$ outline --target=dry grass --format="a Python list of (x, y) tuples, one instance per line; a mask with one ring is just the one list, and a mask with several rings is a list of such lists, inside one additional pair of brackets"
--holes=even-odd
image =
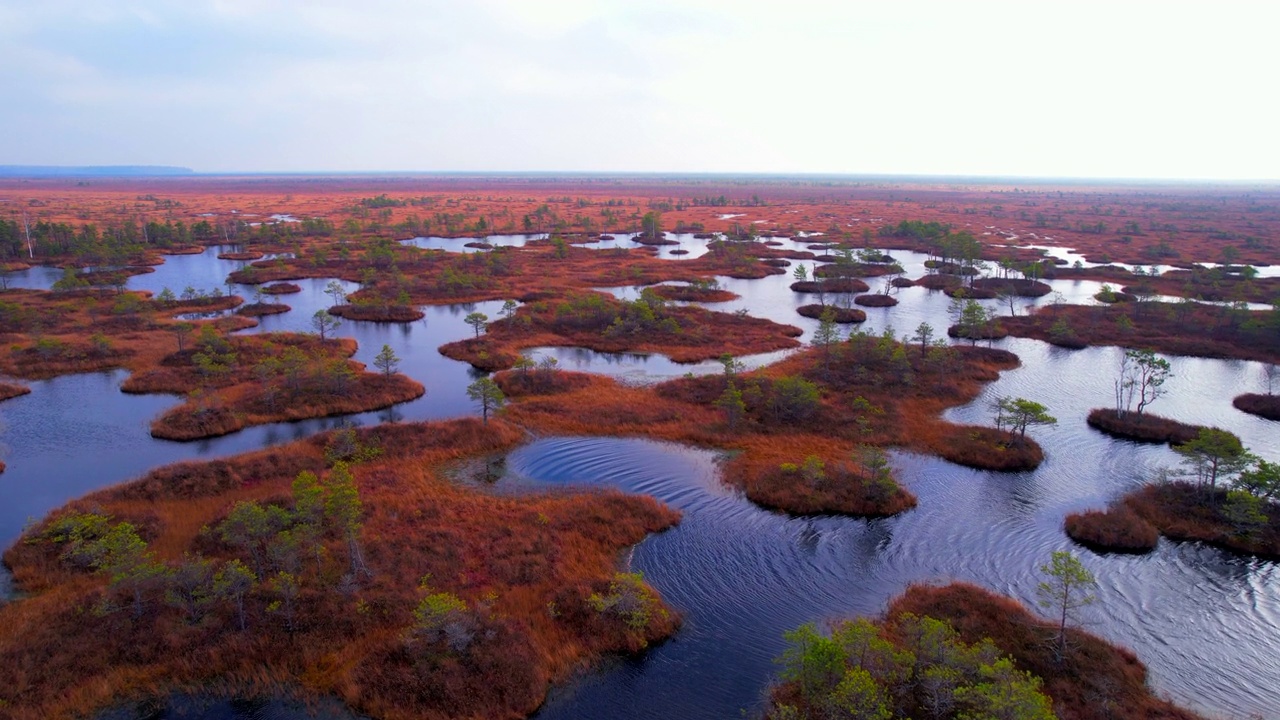
[(1187, 442), (1195, 438), (1203, 427), (1184, 423), (1145, 412), (1141, 414), (1131, 412), (1121, 415), (1113, 408), (1096, 408), (1091, 410), (1087, 418), (1088, 425), (1105, 433), (1125, 439), (1145, 442), (1178, 444)]
[(1252, 311), (1189, 303), (1136, 302), (1100, 307), (1065, 305), (1043, 307), (1031, 315), (1001, 318), (1001, 323), (1012, 335), (1052, 341), (1054, 324), (1067, 328), (1072, 336), (1087, 345), (1112, 345), (1186, 356), (1280, 362), (1280, 333), (1276, 332), (1280, 317), (1275, 311)]
[(1233, 525), (1222, 511), (1226, 496), (1225, 489), (1210, 493), (1208, 489), (1184, 482), (1166, 482), (1142, 487), (1124, 496), (1123, 501), (1127, 507), (1169, 539), (1200, 541), (1234, 551), (1252, 554), (1269, 559), (1280, 559), (1280, 504), (1263, 501), (1263, 510), (1269, 520), (1259, 528), (1243, 528)]
[(680, 363), (692, 363), (717, 358), (723, 354), (744, 355), (798, 347), (799, 328), (764, 319), (707, 310), (699, 307), (666, 307), (656, 313), (653, 319), (632, 322), (626, 311), (627, 305), (607, 295), (576, 293), (562, 299), (543, 299), (521, 306), (512, 317), (490, 322), (484, 335), (442, 345), (439, 351), (447, 357), (469, 363), (483, 371), (511, 368), (523, 349), (542, 346), (567, 346), (582, 347), (601, 352), (661, 353)]
[[(345, 593), (336, 589), (347, 552), (339, 537), (326, 541), (333, 559), (322, 571), (304, 570), (294, 631), (266, 608), (273, 594), (259, 587), (247, 597), (249, 629), (240, 633), (230, 607), (218, 604), (197, 624), (152, 597), (140, 618), (127, 611), (98, 616), (85, 611), (107, 593), (102, 580), (63, 564), (49, 543), (21, 541), (4, 555), (27, 598), (0, 608), (0, 625), (13, 630), (0, 636), (0, 694), (8, 717), (18, 720), (78, 715), (112, 702), (178, 688), (218, 687), (233, 694), (293, 684), (304, 693), (335, 694), (356, 708), (385, 718), (521, 717), (536, 709), (549, 685), (605, 652), (633, 652), (675, 630), (675, 613), (658, 613), (640, 629), (590, 609), (589, 594), (608, 590), (618, 551), (676, 522), (679, 516), (651, 499), (604, 492), (495, 497), (442, 480), (439, 467), (453, 459), (506, 451), (524, 439), (522, 430), (496, 419), (486, 425), (471, 419), (443, 423), (380, 426), (358, 432), (360, 442), (384, 448), (383, 456), (355, 467), (364, 509), (362, 543), (372, 576)], [(135, 523), (160, 559), (175, 563), (191, 550), (219, 560), (232, 551), (200, 529), (216, 523), (237, 500), (279, 501), (299, 470), (324, 471), (323, 445), (332, 438), (322, 437), (209, 463), (185, 463), (160, 469), (135, 482), (95, 493), (54, 514), (90, 509)], [(465, 650), (448, 652), (405, 639), (425, 575), (435, 590), (453, 592), (474, 610), (479, 626), (475, 641)]]
[(1234, 397), (1233, 406), (1242, 411), (1271, 420), (1280, 420), (1280, 396), (1268, 394), (1261, 394), (1247, 393)]
[(1101, 552), (1144, 553), (1151, 551), (1156, 547), (1159, 535), (1158, 530), (1123, 503), (1103, 511), (1095, 510), (1069, 514), (1065, 519), (1064, 528), (1068, 536), (1085, 547)]

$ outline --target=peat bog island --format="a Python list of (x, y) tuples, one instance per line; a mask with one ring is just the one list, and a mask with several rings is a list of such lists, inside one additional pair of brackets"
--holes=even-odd
[[(31, 147), (1, 149), (0, 204), (0, 719), (287, 718), (755, 718), (762, 720), (933, 718), (1280, 718), (1280, 183), (1280, 165), (1214, 165), (1200, 149), (1149, 166), (1100, 126), (1009, 166), (1000, 133), (974, 136), (995, 164), (943, 153), (922, 166), (902, 133), (921, 132), (933, 151), (956, 138), (860, 119), (889, 134), (862, 154), (821, 119), (811, 129), (829, 162), (787, 139), (808, 133), (805, 115), (855, 110), (757, 97), (768, 123), (709, 108), (691, 122), (745, 123), (728, 155), (673, 129), (633, 104), (625, 117), (603, 107), (599, 121), (645, 129), (625, 136), (580, 119), (584, 51), (538, 51), (518, 93), (476, 67), (462, 71), (490, 100), (424, 79), (423, 91), (456, 98), (461, 118), (481, 107), (541, 108), (517, 143), (511, 123), (422, 120), (438, 141), (407, 133), (398, 119), (355, 114), (361, 138), (339, 140), (325, 118), (293, 137), (282, 119), (209, 131), (211, 150), (105, 116), (102, 134), (87, 133), (75, 116), (163, 82), (130, 61), (128, 34), (267, 42), (227, 21), (229, 9), (120, 11), (105, 3), (102, 18), (67, 20), (99, 35), (67, 53), (103, 73), (102, 91), (61, 106), (65, 122), (0, 121)], [(516, 45), (609, 21), (624, 40), (598, 71), (650, 94), (721, 60), (655, 30), (673, 17), (581, 8), (540, 14), (491, 8), (497, 33)], [(826, 20), (892, 21), (801, 8), (802, 23), (768, 24), (778, 9), (704, 5), (701, 12), (735, 21), (724, 43), (775, 38), (782, 50), (833, 37)], [(323, 41), (350, 39), (330, 60), (373, 63), (372, 27), (401, 39), (394, 17), (284, 5)], [(480, 35), (476, 11), (450, 8), (440, 20), (464, 39)], [(50, 18), (17, 12), (19, 46), (37, 44)], [(186, 119), (202, 104), (177, 91), (147, 96)], [(1202, 181), (1085, 179), (1077, 159), (1109, 177), (1223, 178)], [(833, 51), (808, 49), (778, 65), (795, 71)], [(629, 54), (649, 32), (666, 59)], [(1124, 60), (1109, 56), (1081, 70), (1097, 80)], [(210, 170), (120, 165), (141, 159), (209, 166)], [(168, 71), (179, 86), (202, 75), (183, 61)], [(292, 86), (278, 100), (304, 107), (315, 98)], [(265, 23), (279, 10), (241, 10)], [(919, 79), (908, 66), (875, 71)]]

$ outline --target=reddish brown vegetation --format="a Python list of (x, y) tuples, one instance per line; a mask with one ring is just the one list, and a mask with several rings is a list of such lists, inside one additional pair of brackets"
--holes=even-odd
[(1186, 303), (1136, 302), (1103, 307), (1060, 305), (1044, 307), (1029, 315), (1002, 318), (1000, 322), (1012, 335), (1051, 341), (1055, 324), (1061, 322), (1076, 339), (1089, 345), (1116, 345), (1178, 355), (1280, 362), (1280, 312), (1237, 310), (1225, 307)]
[(913, 585), (891, 603), (886, 613), (889, 622), (906, 613), (946, 620), (957, 630), (964, 641), (972, 643), (991, 637), (998, 649), (1011, 656), (1018, 667), (1044, 680), (1043, 690), (1054, 702), (1054, 710), (1062, 720), (1104, 720), (1111, 717), (1157, 720), (1199, 720), (1198, 716), (1152, 694), (1147, 684), (1146, 668), (1131, 650), (1113, 645), (1090, 633), (1069, 627), (1065, 656), (1060, 662), (1055, 655), (1055, 643), (1050, 641), (1057, 633), (1057, 625), (1036, 617), (1017, 601), (968, 584), (954, 583), (943, 587)]
[(7, 400), (16, 397), (28, 394), (31, 392), (30, 388), (24, 385), (14, 383), (0, 382), (0, 401)]
[(795, 292), (806, 293), (861, 293), (869, 291), (869, 286), (865, 281), (855, 278), (830, 278), (821, 280), (798, 281), (791, 284), (790, 289)]
[[(162, 302), (149, 299), (145, 293), (118, 293), (102, 290), (79, 290), (63, 294), (32, 290), (9, 290), (0, 292), (0, 341), (10, 349), (7, 353), (0, 353), (0, 372), (27, 379), (43, 379), (62, 375), (123, 367), (136, 371), (155, 366), (174, 346), (176, 328), (180, 325), (170, 317), (182, 313), (224, 310), (241, 304), (241, 298), (224, 296)], [(254, 324), (251, 320), (235, 317), (197, 323), (226, 331)]]
[(226, 252), (218, 254), (218, 259), (241, 261), (253, 261), (261, 259), (266, 255), (262, 251), (252, 251)]
[(275, 295), (292, 294), (301, 292), (301, 287), (293, 283), (274, 283), (263, 286), (261, 290), (264, 294)]
[(855, 308), (848, 308), (831, 305), (809, 304), (798, 307), (796, 311), (799, 315), (815, 319), (820, 319), (825, 315), (830, 317), (833, 322), (842, 324), (860, 323), (866, 321), (866, 312)]
[(1157, 529), (1124, 504), (1118, 504), (1104, 511), (1096, 510), (1070, 514), (1065, 518), (1064, 529), (1070, 538), (1084, 546), (1099, 552), (1145, 553), (1155, 549), (1160, 534)]
[[(674, 631), (678, 618), (659, 604), (641, 627), (592, 606), (591, 593), (609, 593), (618, 551), (678, 521), (678, 515), (650, 499), (603, 492), (494, 497), (444, 481), (437, 468), (450, 459), (506, 451), (525, 437), (522, 431), (495, 419), (484, 425), (472, 419), (437, 424), (387, 425), (356, 432), (357, 443), (384, 448), (382, 456), (353, 468), (364, 506), (362, 542), (371, 576), (339, 588), (347, 544), (329, 534), (323, 540), (334, 562), (302, 564), (292, 624), (270, 605), (275, 594), (264, 584), (252, 589), (245, 600), (248, 630), (238, 630), (234, 607), (219, 602), (193, 623), (178, 608), (159, 604), (160, 589), (149, 590), (143, 614), (87, 612), (112, 595), (104, 580), (58, 558), (60, 548), (49, 541), (19, 542), (4, 555), (26, 599), (0, 608), (0, 694), (7, 716), (19, 720), (80, 715), (112, 702), (179, 688), (217, 687), (228, 693), (259, 693), (287, 684), (306, 694), (336, 695), (359, 710), (384, 718), (515, 717), (527, 715), (540, 704), (549, 685), (606, 652), (632, 652)], [(156, 470), (136, 482), (96, 493), (53, 515), (90, 510), (133, 522), (159, 560), (176, 565), (191, 551), (219, 563), (235, 555), (234, 549), (200, 528), (218, 523), (236, 502), (288, 503), (291, 480), (302, 470), (324, 473), (324, 447), (334, 447), (334, 436), (322, 437), (209, 463), (184, 463)], [(434, 592), (449, 592), (464, 601), (476, 627), (472, 641), (459, 650), (409, 634), (425, 576)], [(37, 526), (25, 538), (35, 540), (43, 530)]]
[(237, 314), (252, 317), (259, 317), (268, 315), (281, 314), (292, 310), (291, 306), (281, 303), (264, 303), (251, 303), (241, 306), (236, 310)]
[[(873, 336), (858, 335), (827, 350), (813, 348), (760, 371), (731, 377), (741, 405), (732, 403), (728, 377), (718, 375), (676, 379), (653, 387), (632, 387), (591, 375), (554, 394), (523, 397), (503, 410), (509, 418), (536, 431), (569, 434), (641, 436), (742, 451), (725, 467), (725, 481), (744, 490), (750, 500), (796, 513), (841, 512), (853, 514), (888, 514), (914, 505), (905, 491), (883, 492), (867, 483), (868, 472), (860, 460), (862, 446), (899, 446), (984, 464), (1010, 457), (1039, 457), (1040, 450), (1029, 440), (1019, 445), (1011, 434), (985, 429), (994, 440), (964, 458), (955, 452), (971, 433), (939, 419), (943, 409), (972, 400), (983, 384), (995, 380), (1000, 370), (1018, 366), (1017, 357), (1005, 351), (982, 348), (924, 349)], [(780, 470), (784, 464), (801, 466), (811, 455), (831, 471), (824, 476)], [(807, 400), (804, 383), (814, 383), (813, 401)], [(513, 374), (503, 374), (498, 381), (506, 384)]]
[(355, 352), (354, 340), (320, 340), (312, 336), (275, 333), (222, 339), (214, 337), (201, 338), (194, 348), (166, 356), (157, 368), (132, 375), (120, 388), (127, 393), (187, 393), (189, 401), (164, 413), (150, 424), (152, 436), (174, 440), (191, 440), (228, 434), (252, 425), (353, 413), (378, 409), (421, 396), (426, 388), (404, 375), (386, 375), (364, 372), (361, 364), (345, 359)]
[(1012, 432), (977, 426), (957, 426), (942, 440), (939, 455), (952, 462), (974, 468), (1006, 472), (1019, 472), (1033, 470), (1043, 462), (1043, 452), (1034, 440), (1016, 435)]
[(1144, 442), (1178, 444), (1187, 442), (1195, 438), (1203, 427), (1184, 423), (1148, 413), (1127, 412), (1122, 415), (1112, 408), (1096, 408), (1091, 410), (1087, 418), (1088, 425), (1108, 434), (1126, 439)]
[(1167, 482), (1145, 486), (1124, 496), (1123, 503), (1166, 537), (1175, 540), (1199, 541), (1233, 551), (1253, 554), (1268, 559), (1280, 559), (1280, 504), (1265, 501), (1261, 507), (1268, 520), (1261, 527), (1245, 529), (1235, 525), (1222, 513), (1227, 491), (1220, 489), (1211, 493), (1208, 488), (1185, 482)]
[(650, 289), (660, 297), (667, 300), (691, 302), (706, 302), (711, 303), (732, 301), (740, 297), (735, 293), (717, 288), (700, 287), (692, 285), (656, 285)]
[(600, 352), (654, 352), (666, 355), (676, 362), (697, 362), (718, 357), (723, 354), (744, 355), (797, 347), (800, 343), (794, 339), (802, 332), (797, 328), (754, 317), (715, 312), (694, 306), (669, 307), (650, 295), (631, 302), (623, 302), (599, 293), (579, 293), (560, 300), (539, 300), (521, 306), (512, 317), (491, 322), (483, 336), (446, 344), (440, 348), (441, 354), (485, 370), (505, 369), (513, 366), (521, 350), (541, 346), (566, 346), (583, 347)]
[[(1217, 261), (1228, 246), (1245, 262), (1275, 262), (1273, 238), (1280, 235), (1280, 214), (1274, 211), (1275, 192), (1252, 187), (1237, 190), (1126, 186), (1017, 186), (1019, 203), (1010, 204), (1011, 187), (998, 185), (957, 187), (949, 184), (837, 181), (674, 179), (512, 178), (378, 177), (322, 180), (239, 178), (103, 179), (81, 187), (72, 180), (52, 178), (0, 181), (0, 195), (11, 198), (13, 207), (37, 207), (31, 219), (74, 222), (89, 216), (99, 223), (136, 221), (139, 215), (162, 222), (175, 211), (159, 201), (151, 208), (136, 201), (143, 194), (178, 203), (192, 223), (200, 213), (213, 213), (213, 222), (283, 213), (325, 218), (337, 224), (362, 215), (361, 200), (379, 195), (390, 201), (376, 221), (384, 233), (469, 236), (478, 218), (503, 219), (491, 228), (498, 232), (521, 232), (523, 216), (529, 216), (538, 232), (549, 230), (549, 220), (533, 211), (545, 205), (555, 218), (589, 217), (595, 229), (613, 232), (639, 231), (637, 216), (630, 212), (606, 215), (609, 200), (642, 207), (654, 200), (682, 199), (680, 207), (663, 212), (663, 226), (676, 231), (727, 232), (750, 226), (767, 235), (795, 236), (802, 231), (827, 233), (810, 241), (853, 241), (865, 228), (871, 235), (859, 241), (886, 248), (912, 244), (897, 237), (881, 237), (875, 230), (905, 219), (947, 223), (995, 244), (1052, 244), (1077, 248), (1092, 260), (1143, 263), (1193, 259)], [(462, 222), (403, 228), (407, 220), (431, 215), (434, 208), (463, 214)], [(721, 219), (726, 207), (692, 202), (697, 199), (723, 195), (741, 217)], [(1036, 251), (1017, 247), (991, 247), (984, 257), (1034, 256)], [(852, 228), (832, 224), (832, 218), (852, 214), (860, 217)]]
[(1014, 295), (1022, 297), (1039, 297), (1049, 294), (1052, 289), (1048, 284), (1030, 279), (1004, 278), (981, 278), (973, 280), (972, 287), (977, 290), (990, 291), (995, 294), (1001, 294)]
[(899, 303), (897, 299), (889, 295), (881, 293), (869, 294), (859, 295), (854, 298), (854, 302), (860, 306), (871, 307), (890, 307), (895, 306)]
[(1235, 397), (1232, 404), (1239, 410), (1271, 420), (1280, 420), (1280, 396), (1268, 394), (1261, 394), (1247, 393)]
[(331, 315), (351, 320), (377, 322), (413, 322), (425, 318), (425, 313), (414, 306), (366, 304), (347, 304), (328, 308)]

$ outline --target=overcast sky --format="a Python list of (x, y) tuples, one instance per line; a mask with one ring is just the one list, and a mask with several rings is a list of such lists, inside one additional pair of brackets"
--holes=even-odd
[(449, 2), (414, 0), (0, 0), (0, 164), (167, 164), (207, 171), (619, 171), (872, 173), (1175, 178), (1280, 179), (1279, 5), (1267, 2), (895, 2), (485, 0)]

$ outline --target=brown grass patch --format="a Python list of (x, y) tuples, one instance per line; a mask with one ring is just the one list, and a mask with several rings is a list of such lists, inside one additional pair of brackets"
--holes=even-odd
[(1269, 420), (1280, 420), (1280, 396), (1268, 394), (1261, 394), (1247, 393), (1235, 397), (1232, 405), (1243, 412), (1259, 416)]
[[(111, 594), (102, 579), (62, 562), (51, 543), (21, 541), (4, 554), (26, 599), (0, 607), (0, 623), (11, 631), (0, 635), (0, 693), (8, 717), (20, 720), (83, 714), (112, 703), (175, 690), (215, 687), (228, 694), (261, 692), (288, 685), (305, 695), (336, 695), (360, 711), (387, 718), (514, 717), (527, 715), (541, 703), (548, 686), (606, 653), (636, 651), (674, 631), (679, 619), (657, 599), (650, 620), (637, 627), (592, 607), (591, 593), (609, 593), (619, 551), (678, 521), (679, 515), (649, 498), (601, 492), (493, 496), (444, 481), (438, 468), (447, 460), (509, 450), (524, 438), (522, 430), (498, 420), (466, 420), (442, 423), (381, 426), (357, 431), (361, 442), (383, 447), (384, 455), (353, 468), (364, 505), (362, 543), (372, 576), (339, 590), (347, 546), (335, 535), (323, 540), (333, 559), (301, 565), (293, 629), (270, 606), (275, 594), (259, 585), (246, 596), (248, 632), (239, 631), (233, 606), (216, 602), (197, 623), (159, 600), (160, 589), (150, 589), (142, 616), (125, 610), (98, 616), (86, 610)], [(138, 482), (100, 491), (52, 515), (91, 509), (137, 525), (160, 561), (176, 563), (193, 550), (219, 563), (236, 552), (200, 528), (217, 523), (237, 500), (281, 501), (298, 470), (324, 471), (323, 445), (334, 442), (331, 435), (209, 463), (186, 463), (157, 470)], [(472, 641), (459, 651), (408, 636), (424, 575), (435, 592), (449, 592), (464, 601), (476, 626)]]
[(1156, 547), (1159, 535), (1158, 530), (1124, 504), (1118, 504), (1104, 511), (1096, 510), (1069, 514), (1064, 520), (1064, 530), (1071, 539), (1084, 546), (1099, 552), (1148, 553)]

